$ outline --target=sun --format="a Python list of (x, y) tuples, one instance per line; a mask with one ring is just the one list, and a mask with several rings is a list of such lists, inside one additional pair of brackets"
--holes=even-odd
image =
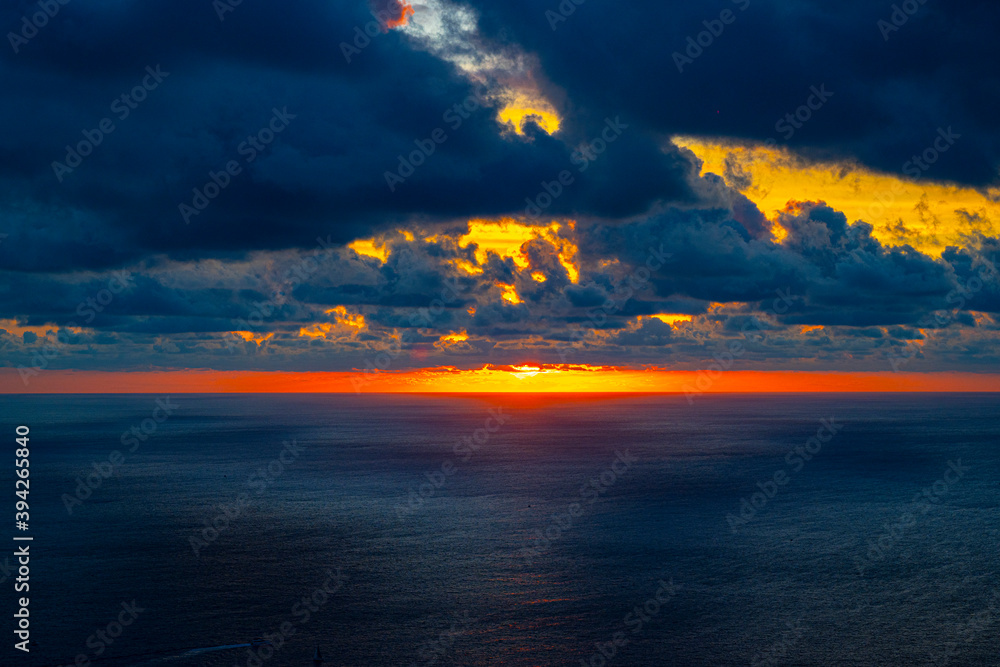
[(512, 370), (508, 372), (515, 377), (521, 380), (533, 377), (540, 374), (560, 373), (559, 369), (551, 368), (545, 368), (535, 365), (522, 365), (520, 366), (511, 366)]
[(531, 366), (525, 365), (523, 366), (513, 366), (514, 371), (510, 371), (511, 375), (519, 379), (523, 379), (533, 377), (542, 371), (538, 366)]

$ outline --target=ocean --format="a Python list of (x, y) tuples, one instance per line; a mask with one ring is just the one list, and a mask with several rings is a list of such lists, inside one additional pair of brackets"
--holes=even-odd
[[(7, 620), (0, 660), (3, 665), (308, 666), (318, 646), (328, 666), (532, 665), (1000, 665), (1000, 423), (1000, 396), (980, 394), (846, 394), (681, 396), (407, 395), (274, 395), (0, 396), (3, 434), (13, 455), (17, 425), (30, 427), (29, 528), (15, 529), (15, 457), (8, 454), (7, 547), (0, 552), (0, 589)], [(14, 649), (19, 597), (29, 597), (30, 654)], [(16, 593), (17, 549), (30, 544), (29, 592)], [(257, 636), (271, 645), (249, 646)]]

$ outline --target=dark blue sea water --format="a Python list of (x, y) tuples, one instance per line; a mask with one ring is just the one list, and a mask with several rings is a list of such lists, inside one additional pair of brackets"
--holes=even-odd
[[(15, 566), (13, 534), (30, 534), (30, 656), (14, 650), (15, 574), (0, 573), (4, 665), (242, 665), (307, 666), (317, 645), (330, 665), (844, 665), (1000, 665), (1000, 445), (1000, 396), (954, 395), (702, 396), (691, 406), (683, 396), (586, 398), (513, 396), (174, 395), (168, 417), (152, 396), (0, 396), (8, 491), (0, 496), (4, 530), (0, 566)], [(13, 530), (15, 426), (30, 426), (30, 529)], [(260, 654), (242, 645), (257, 635), (272, 638)], [(178, 657), (193, 648), (214, 649)]]

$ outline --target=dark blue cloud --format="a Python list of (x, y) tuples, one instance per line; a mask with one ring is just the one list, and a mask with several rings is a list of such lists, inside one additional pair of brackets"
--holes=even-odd
[[(667, 134), (691, 134), (759, 140), (775, 139), (816, 158), (850, 159), (887, 172), (901, 174), (912, 157), (933, 146), (939, 128), (953, 127), (962, 137), (927, 170), (917, 170), (921, 176), (980, 186), (997, 183), (1000, 162), (1000, 118), (992, 111), (1000, 101), (995, 63), (1000, 61), (1000, 45), (991, 35), (1000, 18), (1000, 5), (972, 0), (918, 3), (916, 12), (885, 39), (879, 21), (892, 19), (894, 4), (849, 0), (832, 5), (813, 0), (791, 3), (780, 0), (720, 0), (716, 2), (677, 2), (581, 3), (563, 22), (545, 14), (560, 5), (522, 0), (475, 0), (486, 34), (515, 42), (538, 54), (548, 76), (575, 104), (593, 114), (620, 113), (642, 128)], [(809, 102), (814, 87), (824, 86), (831, 94), (805, 123), (781, 121)], [(724, 11), (729, 23), (719, 22)]]
[[(727, 179), (697, 176), (696, 159), (669, 143), (676, 134), (784, 141), (801, 157), (850, 161), (894, 173), (984, 187), (996, 183), (1000, 154), (998, 43), (989, 32), (1000, 18), (998, 7), (984, 2), (926, 3), (894, 31), (878, 27), (893, 8), (852, 0), (833, 8), (814, 1), (747, 0), (688, 3), (583, 3), (564, 21), (545, 15), (559, 3), (473, 0), (481, 31), (470, 48), (538, 59), (530, 78), (558, 108), (563, 126), (553, 137), (529, 121), (522, 136), (498, 125), (496, 104), (461, 70), (392, 29), (357, 38), (373, 20), (368, 2), (245, 1), (220, 18), (210, 2), (135, 1), (68, 4), (30, 39), (0, 52), (0, 84), (14, 102), (0, 108), (0, 250), (0, 320), (18, 319), (18, 326), (86, 326), (50, 362), (53, 367), (128, 367), (169, 366), (306, 370), (362, 367), (390, 338), (405, 334), (395, 365), (517, 363), (527, 354), (540, 361), (563, 361), (569, 345), (580, 363), (696, 363), (712, 356), (715, 344), (756, 331), (752, 363), (870, 364), (888, 349), (919, 340), (946, 353), (944, 365), (996, 357), (989, 349), (1000, 307), (996, 239), (978, 237), (938, 258), (877, 242), (871, 228), (821, 204), (807, 204), (779, 218), (788, 238), (775, 244), (765, 215), (737, 189), (750, 184), (736, 162), (727, 165)], [(524, 247), (532, 267), (548, 277), (536, 283), (509, 258), (491, 256), (479, 275), (467, 275), (454, 265), (475, 255), (453, 241), (470, 217), (573, 218), (581, 279), (574, 285), (550, 242), (538, 238)], [(438, 242), (393, 243), (385, 264), (339, 249), (344, 243), (401, 228), (439, 233)], [(369, 329), (305, 338), (298, 329), (334, 320), (325, 311), (337, 305), (365, 315)], [(51, 340), (42, 333), (3, 333), (7, 365), (30, 363)], [(36, 3), (15, 1), (0, 8), (0, 24), (16, 30)], [(288, 279), (302, 257), (333, 246), (301, 279)], [(639, 315), (683, 313), (706, 317), (675, 327)], [(109, 291), (113, 270), (125, 267), (136, 275), (125, 290)], [(470, 339), (459, 346), (440, 345), (439, 337), (462, 330)], [(499, 284), (514, 285), (522, 304), (503, 303)], [(935, 160), (913, 173), (914, 158), (933, 148)], [(679, 59), (704, 30), (720, 32)], [(233, 330), (252, 330), (252, 342), (227, 335)], [(961, 137), (935, 147), (948, 128)], [(804, 104), (810, 119), (794, 118)], [(466, 103), (464, 117), (449, 111)]]

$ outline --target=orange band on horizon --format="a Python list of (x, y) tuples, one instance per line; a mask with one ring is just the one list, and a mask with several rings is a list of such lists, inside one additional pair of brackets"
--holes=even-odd
[(0, 369), (0, 394), (122, 393), (493, 393), (686, 393), (879, 392), (1000, 392), (1000, 375), (950, 372), (942, 373), (755, 371), (729, 371), (713, 379), (704, 372), (582, 367), (538, 367), (538, 372), (525, 372), (526, 366), (465, 370), (442, 368), (380, 373), (341, 372), (277, 372), (186, 370), (118, 372), (48, 370), (31, 377), (26, 386), (16, 369)]

